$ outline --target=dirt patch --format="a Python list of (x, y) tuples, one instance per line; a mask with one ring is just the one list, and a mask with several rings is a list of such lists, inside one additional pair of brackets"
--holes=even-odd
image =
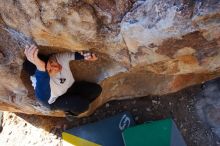
[(199, 93), (201, 94), (198, 94), (199, 99), (196, 105), (198, 115), (202, 120), (205, 123), (210, 126), (213, 132), (220, 137), (220, 112), (219, 114), (220, 108), (220, 86), (220, 78), (217, 78), (217, 79), (209, 81), (204, 84), (203, 83), (203, 88), (202, 92)]

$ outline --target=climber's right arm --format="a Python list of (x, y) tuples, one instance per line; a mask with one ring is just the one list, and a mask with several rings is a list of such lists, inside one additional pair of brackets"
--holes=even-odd
[(29, 61), (35, 65), (39, 71), (45, 71), (46, 69), (45, 64), (46, 66), (45, 62), (39, 59), (38, 54), (39, 50), (38, 49), (35, 45), (30, 45), (32, 46), (26, 46), (24, 53)]
[(50, 79), (49, 75), (46, 71), (45, 62), (39, 59), (38, 55), (38, 51), (39, 51), (35, 45), (30, 45), (32, 46), (26, 46), (25, 51), (24, 53), (29, 61), (35, 65), (37, 69), (35, 73), (36, 80), (35, 95), (40, 102), (44, 105), (48, 107), (49, 107), (48, 101), (50, 97), (50, 91), (51, 93), (50, 86)]

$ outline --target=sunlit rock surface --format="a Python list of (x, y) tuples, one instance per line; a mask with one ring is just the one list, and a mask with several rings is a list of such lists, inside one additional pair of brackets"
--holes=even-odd
[[(35, 118), (30, 116), (28, 120), (24, 118), (20, 117), (14, 113), (4, 112), (3, 115), (2, 126), (3, 124), (3, 129), (0, 133), (0, 144), (3, 146), (30, 146), (37, 145), (44, 146), (42, 145), (53, 146), (61, 146), (63, 142), (62, 138), (55, 135), (55, 131), (56, 127), (58, 130), (58, 123), (57, 121), (53, 121), (54, 126), (51, 126), (51, 121), (47, 123), (42, 117)], [(45, 127), (40, 126), (45, 124)]]
[(97, 62), (84, 62), (72, 61), (71, 68), (76, 80), (84, 80), (97, 82), (101, 84), (103, 88), (103, 92), (101, 96), (91, 104), (90, 109), (85, 113), (82, 116), (91, 114), (95, 109), (110, 100), (139, 97), (149, 95), (160, 95), (175, 92), (188, 86), (200, 83), (216, 77), (220, 75), (220, 2), (217, 0), (202, 1), (182, 0), (164, 0), (166, 1), (154, 0), (139, 1), (131, 0), (85, 0), (81, 1), (59, 0), (0, 0), (1, 25), (0, 30), (0, 84), (0, 109), (4, 110), (34, 114), (41, 114), (55, 116), (63, 116), (63, 113), (58, 111), (51, 111), (41, 106), (35, 99), (33, 91), (28, 77), (22, 69), (22, 65), (24, 58), (23, 49), (25, 44), (36, 43), (39, 47), (41, 53), (52, 53), (68, 51), (89, 50), (96, 52), (99, 58)]

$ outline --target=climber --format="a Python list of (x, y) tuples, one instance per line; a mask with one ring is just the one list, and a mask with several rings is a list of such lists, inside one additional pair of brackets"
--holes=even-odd
[(52, 110), (56, 110), (56, 109), (65, 111), (67, 117), (75, 117), (88, 109), (89, 105), (94, 99), (100, 95), (102, 90), (101, 86), (95, 83), (88, 82), (84, 81), (77, 81), (75, 82), (71, 71), (68, 63), (72, 60), (79, 60), (96, 61), (97, 59), (96, 55), (93, 53), (74, 52), (55, 54), (49, 56), (45, 56), (38, 54), (38, 49), (35, 45), (31, 45), (26, 47), (24, 52), (27, 58), (23, 65), (24, 69), (28, 72), (31, 77), (32, 84), (35, 90), (35, 94), (38, 100), (44, 105), (48, 107)]

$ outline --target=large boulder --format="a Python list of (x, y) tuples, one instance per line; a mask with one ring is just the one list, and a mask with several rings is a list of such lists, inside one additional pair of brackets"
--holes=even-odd
[(35, 100), (33, 89), (28, 76), (22, 69), (22, 65), (24, 58), (23, 49), (26, 44), (36, 43), (39, 47), (41, 53), (52, 53), (68, 51), (91, 50), (98, 54), (99, 60), (95, 62), (81, 62), (75, 61), (71, 62), (71, 66), (74, 76), (77, 80), (85, 80), (97, 82), (101, 84), (103, 88), (103, 92), (90, 106), (89, 110), (80, 116), (90, 115), (97, 108), (109, 100), (113, 100), (138, 97), (149, 95), (160, 95), (175, 92), (189, 86), (200, 83), (219, 76), (220, 72), (220, 4), (218, 0), (203, 1), (183, 0), (148, 0), (144, 1), (130, 0), (86, 0), (82, 1), (58, 0), (0, 0), (0, 11), (1, 15), (0, 22), (0, 76), (0, 109), (16, 112), (21, 112), (31, 114), (39, 114), (55, 116), (63, 116), (63, 113), (59, 111), (51, 111), (40, 104)]

